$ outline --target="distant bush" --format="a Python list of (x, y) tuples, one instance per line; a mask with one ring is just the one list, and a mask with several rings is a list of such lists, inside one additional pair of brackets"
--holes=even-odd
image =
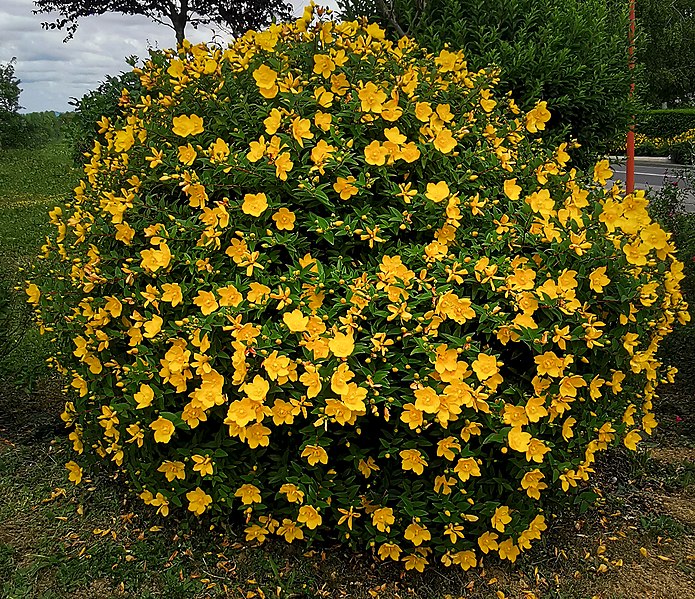
[(72, 481), (81, 482), (84, 468), (107, 464), (157, 512), (242, 519), (249, 542), (277, 535), (292, 543), (335, 538), (421, 571), (432, 559), (469, 570), (491, 551), (513, 562), (540, 537), (549, 515), (596, 497), (587, 486), (597, 453), (621, 442), (631, 449), (655, 428), (653, 408), (659, 383), (673, 378), (673, 370), (655, 357), (660, 341), (689, 316), (679, 288), (683, 269), (669, 235), (649, 218), (645, 193), (625, 194), (604, 184), (613, 175), (606, 160), (596, 164), (589, 175), (572, 168), (569, 144), (551, 145), (539, 135), (552, 117), (543, 101), (523, 112), (507, 94), (498, 94), (495, 69), (469, 70), (462, 51), (431, 53), (407, 38), (391, 42), (375, 23), (324, 21), (308, 9), (296, 23), (247, 34), (225, 49), (190, 45), (155, 54), (138, 70), (144, 98), (125, 97), (114, 117), (101, 119), (99, 137), (71, 202), (49, 213), (55, 229), (43, 250), (61, 264), (25, 289), (44, 329), (55, 339), (56, 364), (73, 390), (63, 414), (76, 454), (67, 465)]
[(0, 110), (0, 150), (4, 149), (26, 147), (28, 130), (27, 122), (22, 115), (16, 112), (6, 111)]
[(680, 141), (672, 144), (670, 147), (670, 158), (674, 163), (684, 165), (691, 165), (694, 163), (695, 155), (695, 145), (693, 141)]
[(657, 137), (668, 138), (677, 136), (689, 130), (695, 129), (695, 108), (686, 108), (684, 109), (664, 109), (647, 111), (639, 114), (637, 118), (637, 132), (648, 137)]
[[(73, 99), (71, 104), (75, 109), (66, 128), (66, 135), (72, 147), (73, 160), (77, 164), (85, 164), (87, 153), (93, 150), (95, 141), (105, 142), (101, 125), (97, 124), (105, 117), (110, 120), (118, 118), (121, 113), (123, 107), (133, 100), (139, 97), (142, 87), (139, 77), (133, 71), (128, 71), (116, 76), (109, 76), (94, 90), (87, 93), (80, 99)], [(137, 61), (135, 57), (129, 57), (127, 61), (133, 67)]]

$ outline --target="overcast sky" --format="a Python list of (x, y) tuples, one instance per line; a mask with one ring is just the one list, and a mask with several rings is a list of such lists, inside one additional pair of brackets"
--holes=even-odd
[[(129, 68), (124, 59), (129, 55), (146, 56), (148, 47), (165, 48), (175, 44), (174, 30), (153, 22), (144, 17), (122, 15), (114, 13), (82, 19), (72, 41), (63, 43), (65, 32), (42, 29), (41, 22), (49, 20), (48, 15), (33, 15), (33, 0), (0, 0), (0, 63), (5, 63), (16, 56), (15, 74), (21, 81), (22, 93), (19, 100), (24, 112), (51, 110), (62, 111), (73, 109), (68, 104), (70, 97), (79, 98), (88, 91), (94, 89), (107, 74), (115, 75)], [(186, 35), (192, 42), (209, 41), (214, 34), (210, 27), (201, 27), (197, 31), (189, 27)], [(300, 7), (309, 2), (304, 0), (292, 0), (295, 6)], [(329, 5), (334, 3), (325, 1), (320, 4)]]

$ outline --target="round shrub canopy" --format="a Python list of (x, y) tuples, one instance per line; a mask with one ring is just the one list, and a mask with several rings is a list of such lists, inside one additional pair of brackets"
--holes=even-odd
[(435, 56), (405, 38), (393, 44), (376, 24), (331, 21), (311, 6), (297, 22), (247, 34), (225, 49), (185, 43), (178, 51), (155, 52), (138, 72), (145, 91), (140, 98), (123, 95), (121, 116), (100, 121), (102, 140), (95, 143), (73, 201), (50, 214), (56, 229), (43, 250), (54, 260), (52, 274), (26, 288), (44, 327), (60, 347), (54, 364), (67, 376), (71, 394), (64, 415), (77, 456), (67, 464), (71, 480), (80, 483), (84, 466), (105, 462), (158, 512), (243, 520), (247, 540), (261, 542), (273, 534), (293, 543), (335, 538), (420, 570), (435, 559), (469, 569), (488, 553), (513, 561), (547, 528), (548, 516), (574, 500), (571, 493), (589, 479), (597, 453), (620, 441), (631, 449), (656, 426), (652, 408), (658, 384), (676, 373), (657, 358), (657, 346), (675, 323), (689, 320), (679, 285), (684, 273), (668, 234), (649, 219), (645, 194), (604, 188), (611, 173), (606, 161), (596, 164), (592, 179), (569, 167), (571, 146), (547, 147), (537, 138), (550, 116), (543, 102), (523, 115), (510, 97), (495, 95), (495, 71), (469, 72), (462, 54), (445, 50)]

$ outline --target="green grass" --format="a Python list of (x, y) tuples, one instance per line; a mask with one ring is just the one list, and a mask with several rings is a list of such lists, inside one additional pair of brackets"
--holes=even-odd
[(37, 149), (27, 150), (7, 150), (0, 152), (0, 383), (31, 387), (48, 374), (45, 364), (49, 349), (47, 340), (42, 338), (34, 327), (30, 326), (30, 309), (25, 305), (23, 294), (12, 293), (15, 287), (24, 285), (39, 252), (42, 242), (49, 230), (47, 212), (64, 198), (77, 183), (77, 172), (70, 160), (69, 147), (58, 142)]

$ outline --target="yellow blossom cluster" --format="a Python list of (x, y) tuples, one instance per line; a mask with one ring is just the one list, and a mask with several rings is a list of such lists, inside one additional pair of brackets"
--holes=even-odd
[(300, 20), (245, 35), (226, 48), (185, 43), (176, 51), (154, 52), (138, 73), (144, 90), (141, 96), (122, 96), (120, 114), (100, 120), (101, 129), (72, 200), (49, 214), (55, 229), (43, 249), (52, 274), (26, 288), (43, 330), (57, 343), (54, 364), (66, 378), (69, 395), (63, 417), (77, 456), (67, 464), (70, 479), (79, 484), (96, 462), (107, 464), (133, 483), (141, 499), (163, 516), (175, 512), (203, 518), (238, 518), (250, 543), (278, 535), (290, 543), (335, 538), (421, 572), (433, 559), (468, 570), (490, 553), (514, 562), (544, 532), (552, 505), (589, 480), (597, 453), (620, 441), (631, 449), (656, 426), (652, 408), (658, 385), (676, 373), (659, 359), (658, 346), (674, 325), (690, 318), (679, 286), (684, 274), (669, 234), (649, 218), (646, 194), (604, 187), (612, 172), (605, 160), (587, 174), (570, 167), (571, 143), (549, 148), (539, 137), (551, 115), (544, 101), (524, 115), (510, 97), (496, 94), (496, 70), (470, 71), (462, 53), (445, 49), (435, 57), (406, 38), (392, 43), (375, 23), (334, 21), (310, 5)]

